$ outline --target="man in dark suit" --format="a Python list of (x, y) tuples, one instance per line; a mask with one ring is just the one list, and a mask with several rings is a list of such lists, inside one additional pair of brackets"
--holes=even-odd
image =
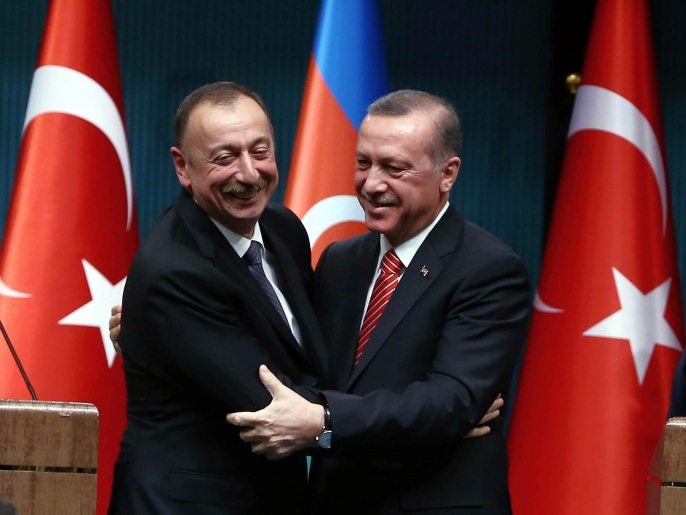
[(176, 141), (170, 152), (183, 193), (156, 223), (132, 264), (124, 294), (123, 328), (119, 340), (124, 359), (128, 399), (128, 421), (116, 466), (110, 514), (237, 514), (302, 513), (306, 474), (305, 456), (293, 456), (281, 461), (270, 461), (253, 453), (239, 438), (237, 429), (225, 424), (226, 411), (253, 410), (269, 405), (271, 398), (255, 374), (260, 363), (268, 363), (280, 378), (309, 400), (318, 400), (313, 389), (325, 366), (321, 335), (307, 295), (311, 280), (310, 249), (306, 232), (294, 214), (282, 207), (267, 204), (278, 183), (272, 127), (262, 101), (252, 91), (232, 83), (214, 83), (192, 92), (180, 105), (175, 120)]
[[(525, 336), (530, 310), (530, 289), (525, 267), (513, 251), (483, 230), (465, 221), (447, 201), (459, 171), (460, 122), (453, 108), (443, 100), (423, 92), (399, 90), (373, 103), (359, 130), (356, 154), (355, 186), (371, 232), (330, 246), (323, 254), (316, 271), (314, 304), (329, 348), (330, 389), (322, 392), (326, 405), (307, 402), (282, 384), (263, 366), (259, 375), (274, 398), (269, 407), (256, 413), (232, 413), (229, 422), (244, 427), (240, 435), (255, 451), (276, 459), (315, 445), (315, 439), (330, 438), (330, 449), (320, 452), (313, 469), (317, 494), (314, 512), (325, 514), (439, 514), (510, 514), (507, 484), (507, 456), (501, 421), (494, 423), (490, 433), (478, 439), (462, 439), (479, 420), (499, 392), (506, 392)], [(319, 425), (325, 414), (325, 432)]]

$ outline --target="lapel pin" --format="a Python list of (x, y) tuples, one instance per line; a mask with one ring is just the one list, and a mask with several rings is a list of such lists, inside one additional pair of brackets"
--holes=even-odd
[(427, 265), (423, 265), (421, 269), (420, 270), (421, 275), (424, 277), (425, 277), (428, 275), (429, 271), (426, 266)]

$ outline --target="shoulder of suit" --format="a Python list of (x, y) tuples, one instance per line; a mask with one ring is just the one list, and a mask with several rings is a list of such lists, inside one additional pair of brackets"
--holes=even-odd
[(501, 240), (486, 230), (471, 222), (465, 223), (465, 236), (462, 247), (464, 251), (459, 253), (466, 261), (473, 263), (478, 263), (480, 267), (489, 267), (496, 263), (505, 264), (513, 270), (517, 270), (522, 274), (527, 275), (526, 267), (520, 256), (509, 246)]
[(270, 225), (268, 224), (278, 223), (280, 224), (287, 223), (302, 227), (304, 227), (298, 217), (290, 209), (283, 205), (274, 203), (269, 203), (260, 218), (260, 223)]
[(365, 233), (332, 243), (327, 247), (321, 255), (317, 267), (318, 269), (322, 268), (327, 264), (335, 266), (339, 266), (350, 262), (354, 262), (358, 259), (363, 259), (368, 258), (371, 253), (378, 251), (379, 241), (379, 235), (375, 233), (365, 232)]
[(465, 224), (465, 232), (466, 240), (476, 241), (485, 246), (491, 247), (495, 249), (500, 249), (505, 252), (515, 253), (510, 246), (494, 235), (476, 224), (468, 221)]
[(361, 234), (344, 239), (330, 244), (328, 248), (332, 251), (342, 251), (342, 252), (368, 245), (375, 242), (378, 242), (379, 238), (378, 234), (370, 232), (366, 232)]

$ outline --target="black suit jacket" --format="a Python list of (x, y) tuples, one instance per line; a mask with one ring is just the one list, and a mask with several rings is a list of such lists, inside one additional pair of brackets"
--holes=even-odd
[[(301, 513), (306, 480), (306, 464), (303, 455), (273, 462), (254, 454), (238, 436), (238, 429), (225, 422), (227, 412), (261, 409), (271, 401), (256, 372), (264, 362), (287, 383), (315, 387), (325, 365), (321, 337), (307, 294), (311, 273), (309, 242), (301, 224), (291, 212), (280, 206), (269, 206), (260, 221), (265, 244), (276, 255), (283, 290), (302, 330), (302, 348), (295, 339), (233, 248), (191, 197), (184, 192), (173, 206), (161, 217), (134, 259), (124, 291), (121, 339), (128, 398), (128, 421), (116, 466), (110, 513), (132, 514)], [(298, 392), (313, 401), (318, 399), (309, 387), (295, 387)]]
[(507, 485), (507, 453), (500, 422), (483, 438), (463, 440), (466, 433), (476, 425), (496, 396), (507, 391), (517, 358), (525, 338), (530, 310), (530, 288), (525, 268), (513, 251), (484, 231), (466, 222), (451, 207), (426, 238), (407, 269), (376, 327), (358, 365), (353, 369), (353, 358), (367, 292), (374, 275), (379, 251), (379, 235), (370, 233), (331, 245), (322, 256), (315, 274), (315, 308), (329, 346), (330, 373), (334, 381), (324, 393), (332, 414), (333, 444), (330, 454), (317, 462), (317, 486), (316, 513), (432, 513), (437, 509), (451, 509), (435, 513), (510, 513)]

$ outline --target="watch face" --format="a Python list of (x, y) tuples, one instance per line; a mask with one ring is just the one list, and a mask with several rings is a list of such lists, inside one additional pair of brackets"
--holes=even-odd
[(322, 448), (323, 448), (327, 449), (331, 447), (332, 433), (332, 431), (328, 430), (324, 430), (317, 438), (318, 445)]

